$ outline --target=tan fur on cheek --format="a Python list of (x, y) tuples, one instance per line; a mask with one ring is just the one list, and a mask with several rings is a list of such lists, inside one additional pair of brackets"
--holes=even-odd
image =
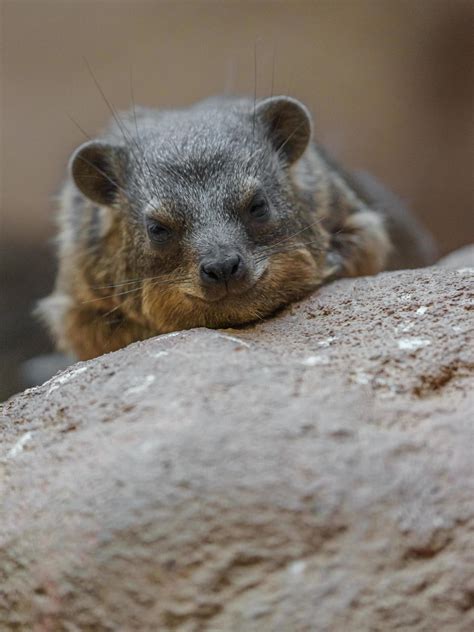
[(173, 287), (159, 288), (151, 282), (146, 282), (143, 287), (142, 296), (142, 311), (148, 323), (161, 333), (166, 333), (174, 331), (178, 329), (185, 329), (205, 325), (205, 318), (196, 308), (196, 304), (187, 297), (179, 286)]
[(269, 272), (262, 287), (263, 294), (275, 302), (275, 298), (279, 299), (275, 309), (285, 303), (300, 298), (320, 285), (322, 281), (322, 262), (316, 261), (314, 257), (309, 251), (303, 248), (289, 252), (276, 254), (272, 256), (268, 266)]

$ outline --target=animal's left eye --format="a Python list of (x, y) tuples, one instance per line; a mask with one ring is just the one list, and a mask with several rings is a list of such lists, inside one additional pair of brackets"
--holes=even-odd
[(269, 218), (270, 212), (269, 206), (267, 201), (264, 197), (258, 196), (252, 202), (248, 210), (249, 215), (252, 219), (260, 222), (264, 221)]
[(146, 223), (147, 231), (148, 235), (150, 239), (153, 243), (162, 244), (169, 240), (172, 231), (160, 223), (154, 220), (149, 219)]

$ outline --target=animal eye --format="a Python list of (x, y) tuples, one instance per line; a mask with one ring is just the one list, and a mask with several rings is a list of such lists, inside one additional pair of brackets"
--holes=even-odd
[(154, 220), (147, 220), (146, 226), (148, 235), (151, 241), (158, 244), (163, 244), (169, 239), (171, 235), (171, 231), (166, 227)]
[(256, 197), (252, 202), (248, 210), (249, 215), (252, 219), (260, 222), (266, 220), (269, 216), (269, 206), (265, 198), (261, 197)]

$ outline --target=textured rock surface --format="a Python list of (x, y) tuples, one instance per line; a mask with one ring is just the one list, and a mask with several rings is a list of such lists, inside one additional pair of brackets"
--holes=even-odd
[(70, 368), (45, 384), (11, 400), (3, 409), (0, 472), (0, 630), (32, 631), (276, 631), (471, 631), (474, 627), (474, 515), (473, 274), (465, 252), (452, 269), (433, 268), (337, 282), (271, 320), (252, 328), (229, 331), (196, 330), (163, 336)]

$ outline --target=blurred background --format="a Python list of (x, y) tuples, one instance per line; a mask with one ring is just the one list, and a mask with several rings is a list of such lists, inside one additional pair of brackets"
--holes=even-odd
[(23, 388), (21, 365), (26, 359), (52, 349), (48, 337), (30, 314), (36, 300), (52, 290), (55, 268), (53, 244), (55, 197), (61, 183), (70, 152), (85, 139), (68, 116), (72, 116), (92, 136), (109, 118), (108, 110), (89, 74), (84, 59), (89, 62), (108, 97), (118, 109), (130, 106), (130, 75), (132, 71), (135, 102), (155, 107), (184, 105), (201, 98), (225, 91), (235, 93), (270, 95), (273, 80), (273, 93), (289, 94), (303, 100), (314, 113), (316, 135), (346, 166), (369, 170), (403, 198), (433, 232), (443, 254), (474, 240), (472, 178), (474, 139), (473, 101), (474, 81), (474, 3), (470, 0), (429, 0), (225, 1), (76, 1), (2, 1), (2, 49), (0, 293), (0, 400)]

